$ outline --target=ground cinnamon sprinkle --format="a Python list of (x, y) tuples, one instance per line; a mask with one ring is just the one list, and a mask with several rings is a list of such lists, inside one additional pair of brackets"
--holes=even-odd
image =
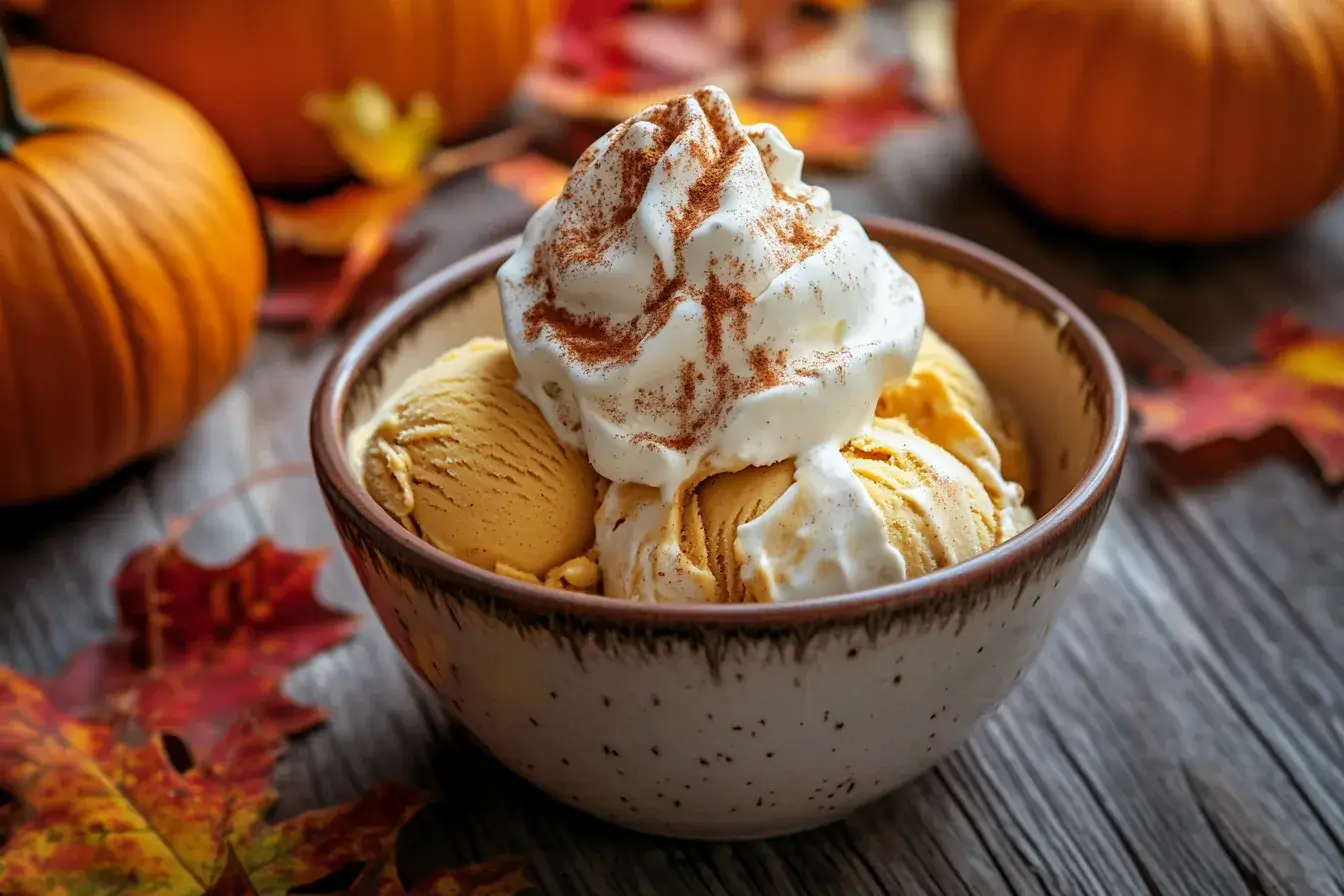
[[(675, 384), (641, 392), (634, 398), (636, 412), (675, 418), (674, 434), (641, 433), (634, 441), (660, 444), (677, 452), (691, 449), (713, 431), (738, 399), (815, 371), (789, 371), (785, 352), (754, 345), (746, 355), (751, 373), (739, 376), (723, 359), (725, 337), (742, 345), (748, 338), (748, 308), (755, 298), (743, 284), (748, 272), (742, 259), (712, 260), (705, 288), (688, 287), (684, 251), (694, 232), (721, 207), (725, 186), (750, 140), (710, 93), (702, 90), (690, 97), (653, 108), (635, 122), (624, 123), (607, 139), (607, 147), (618, 147), (628, 129), (649, 122), (650, 145), (599, 155), (595, 147), (582, 155), (561, 198), (568, 206), (549, 250), (538, 252), (527, 278), (530, 288), (544, 287), (543, 296), (523, 313), (526, 340), (537, 341), (548, 331), (572, 362), (591, 370), (634, 363), (645, 342), (663, 329), (679, 301), (699, 301), (704, 311), (704, 358), (687, 359)], [(660, 164), (665, 175), (675, 174), (676, 161), (666, 153), (682, 137), (690, 153), (679, 162), (697, 164), (699, 172), (680, 206), (662, 209), (672, 231), (676, 265), (670, 273), (658, 258), (639, 314), (622, 324), (598, 314), (579, 315), (558, 304), (553, 279), (575, 265), (600, 267), (610, 264), (608, 253), (630, 237), (631, 223)], [(767, 245), (771, 264), (782, 270), (821, 250), (837, 233), (835, 225), (823, 233), (810, 228), (811, 195), (791, 193), (780, 184), (772, 183), (775, 202), (750, 227)], [(605, 204), (602, 190), (591, 190), (592, 199), (581, 199), (571, 187), (584, 174), (599, 185), (614, 177), (619, 184), (614, 205)], [(708, 132), (686, 134), (698, 119), (693, 103), (703, 112)], [(776, 161), (772, 148), (760, 148), (767, 171)]]
[(704, 338), (706, 355), (713, 361), (722, 357), (725, 319), (731, 322), (733, 337), (740, 341), (746, 339), (747, 317), (747, 307), (755, 298), (738, 282), (722, 283), (711, 265), (708, 283), (699, 298), (705, 312)]

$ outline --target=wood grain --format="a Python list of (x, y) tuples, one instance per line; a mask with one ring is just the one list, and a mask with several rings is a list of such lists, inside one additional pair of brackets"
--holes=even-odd
[[(296, 744), (278, 774), (283, 814), (349, 798), (382, 777), (435, 786), (446, 799), (414, 822), (401, 858), (407, 872), (507, 851), (527, 853), (540, 891), (556, 894), (1070, 894), (1344, 894), (1344, 500), (1321, 485), (1303, 457), (1247, 458), (1233, 476), (1193, 485), (1163, 456), (1138, 449), (1131, 456), (1112, 515), (1046, 650), (1021, 686), (964, 747), (934, 771), (856, 816), (814, 833), (758, 843), (698, 844), (655, 839), (614, 829), (557, 805), (495, 766), (446, 723), (373, 620), (352, 644), (309, 663), (290, 679), (293, 697), (332, 708), (332, 723)], [(1161, 249), (1104, 242), (1045, 223), (994, 182), (976, 157), (962, 125), (891, 140), (872, 175), (861, 180), (826, 181), (841, 208), (899, 215), (956, 232), (1016, 259), (1091, 309), (1101, 288), (1134, 294), (1225, 364), (1250, 359), (1249, 334), (1261, 312), (1295, 305), (1319, 326), (1344, 326), (1344, 203), (1290, 233), (1257, 243), (1214, 249)], [(247, 369), (176, 449), (68, 502), (0, 515), (0, 660), (28, 671), (51, 672), (79, 645), (113, 625), (108, 581), (127, 552), (161, 535), (165, 522), (254, 469), (307, 456), (307, 401), (332, 345), (300, 353), (286, 333), (263, 333)], [(400, 273), (400, 286), (522, 227), (528, 210), (476, 174), (448, 182), (402, 237), (422, 247)], [(331, 544), (334, 535), (311, 482), (297, 481), (263, 487), (195, 529), (187, 546), (205, 559), (223, 560), (264, 531), (295, 545)], [(348, 564), (337, 554), (320, 582), (325, 600), (366, 613), (368, 606)]]

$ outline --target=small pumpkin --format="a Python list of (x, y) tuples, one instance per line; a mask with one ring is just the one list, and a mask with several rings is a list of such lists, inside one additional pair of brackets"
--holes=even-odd
[(1162, 241), (1218, 242), (1270, 232), (1305, 217), (1344, 183), (1344, 3), (1288, 4), (1258, 0), (958, 0), (956, 15), (957, 66), (964, 106), (986, 158), (1008, 183), (1052, 216), (1111, 235)]
[(217, 135), (192, 108), (160, 87), (104, 62), (34, 47), (10, 52), (0, 34), (0, 422), (0, 505), (52, 497), (84, 487), (134, 458), (171, 444), (238, 368), (252, 339), (265, 268), (264, 248), (255, 205), (241, 173)]
[(322, 129), (303, 115), (305, 99), (314, 92), (342, 92), (359, 78), (381, 85), (400, 109), (418, 92), (434, 96), (444, 112), (444, 139), (460, 138), (503, 110), (541, 32), (551, 24), (557, 0), (150, 0), (48, 0), (46, 32), (57, 46), (107, 58), (158, 81), (190, 102), (221, 132), (250, 179), (261, 187), (311, 185), (343, 176), (349, 169), (330, 145)]

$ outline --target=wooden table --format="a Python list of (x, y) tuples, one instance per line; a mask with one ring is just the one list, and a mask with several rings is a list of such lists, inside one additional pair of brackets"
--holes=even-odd
[[(347, 799), (385, 776), (436, 787), (447, 800), (413, 828), (405, 867), (413, 872), (429, 861), (461, 863), (515, 850), (530, 856), (532, 877), (547, 894), (705, 894), (1000, 893), (1231, 894), (1344, 892), (1344, 503), (1299, 456), (1262, 460), (1221, 481), (1194, 485), (1135, 449), (1097, 548), (1044, 653), (1013, 696), (948, 761), (901, 791), (827, 829), (771, 842), (704, 845), (625, 833), (552, 803), (469, 746), (417, 684), (373, 618), (354, 642), (308, 664), (290, 678), (293, 697), (331, 708), (332, 723), (295, 744), (278, 772), (282, 815)], [(829, 182), (842, 209), (888, 213), (939, 226), (996, 249), (1052, 282), (1087, 308), (1102, 287), (1137, 296), (1223, 363), (1250, 360), (1250, 332), (1262, 311), (1294, 304), (1318, 325), (1344, 327), (1344, 205), (1336, 205), (1291, 234), (1254, 244), (1207, 250), (1153, 249), (1098, 241), (1043, 224), (987, 177), (959, 124), (894, 139), (869, 177)], [(310, 394), (332, 346), (300, 353), (287, 333), (263, 333), (248, 367), (176, 449), (68, 503), (0, 516), (0, 660), (31, 672), (52, 672), (77, 647), (113, 626), (109, 580), (128, 551), (162, 536), (164, 522), (258, 468), (308, 456), (306, 425)], [(529, 212), (475, 173), (447, 184), (405, 235), (426, 243), (400, 274), (401, 286), (520, 228)], [(264, 532), (290, 544), (333, 544), (335, 535), (310, 481), (268, 486), (198, 526), (186, 546), (203, 560), (225, 560)], [(324, 572), (320, 594), (332, 604), (366, 611), (366, 598), (339, 553)]]

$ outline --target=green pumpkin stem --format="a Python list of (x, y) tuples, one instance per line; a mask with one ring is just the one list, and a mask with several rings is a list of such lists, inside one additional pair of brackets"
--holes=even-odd
[(10, 66), (9, 45), (2, 30), (0, 30), (0, 159), (11, 155), (18, 144), (24, 140), (51, 130), (48, 126), (30, 117), (20, 105)]

